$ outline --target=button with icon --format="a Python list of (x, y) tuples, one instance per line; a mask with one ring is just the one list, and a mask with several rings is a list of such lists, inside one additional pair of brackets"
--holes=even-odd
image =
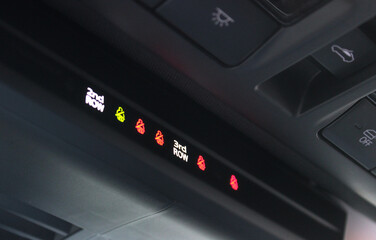
[(163, 18), (169, 22), (208, 52), (225, 64), (230, 66), (234, 66), (240, 64), (244, 60), (278, 30), (279, 26), (272, 17), (267, 14), (257, 5), (251, 1), (247, 0), (228, 1), (218, 0), (191, 0), (187, 1), (175, 0), (166, 1), (166, 2), (157, 8), (157, 13)]
[(376, 46), (362, 31), (358, 30), (354, 30), (337, 40), (331, 43), (312, 55), (315, 60), (319, 63), (337, 78), (342, 79), (360, 70), (368, 65), (372, 63), (376, 60)]

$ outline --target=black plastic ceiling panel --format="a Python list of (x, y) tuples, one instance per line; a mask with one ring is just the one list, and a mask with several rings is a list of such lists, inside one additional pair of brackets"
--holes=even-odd
[[(1, 42), (2, 54), (0, 58), (2, 63), (31, 80), (35, 84), (77, 110), (108, 126), (114, 131), (133, 141), (203, 182), (223, 193), (227, 196), (270, 220), (288, 231), (305, 239), (342, 239), (345, 222), (345, 212), (326, 195), (310, 185), (309, 180), (300, 176), (290, 168), (283, 165), (273, 156), (245, 136), (205, 110), (183, 94), (165, 83), (159, 78), (71, 22), (43, 4), (31, 3), (26, 0), (9, 4), (7, 9), (1, 10)], [(133, 133), (126, 129), (122, 131), (113, 121), (116, 112), (104, 112), (116, 105), (126, 106), (130, 120), (143, 115), (153, 130), (164, 129), (173, 137), (166, 139), (166, 147), (172, 148), (173, 139), (181, 139), (196, 151), (206, 153), (216, 170), (201, 175), (170, 156), (167, 151), (163, 151), (154, 144), (144, 139), (137, 140)], [(94, 110), (84, 103), (88, 88), (96, 90), (98, 100), (104, 96), (108, 108)], [(228, 187), (226, 175), (232, 172), (238, 177), (239, 187)], [(26, 90), (16, 82), (6, 83), (22, 92)], [(51, 100), (34, 96), (38, 101), (51, 106)], [(60, 110), (52, 107), (51, 111), (60, 112)], [(176, 197), (172, 191), (170, 197)], [(19, 19), (18, 14), (24, 16)], [(103, 112), (107, 114), (97, 114)]]

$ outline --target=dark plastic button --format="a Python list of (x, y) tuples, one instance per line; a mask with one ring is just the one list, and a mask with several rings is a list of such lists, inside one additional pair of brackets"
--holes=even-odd
[(356, 30), (333, 42), (314, 54), (312, 56), (330, 72), (338, 78), (344, 78), (360, 70), (370, 64), (376, 61), (376, 46), (364, 33), (359, 30)]
[(336, 121), (324, 129), (322, 133), (324, 137), (367, 169), (371, 169), (376, 168), (376, 107), (366, 99), (363, 99)]
[(225, 64), (233, 66), (238, 64), (264, 43), (278, 28), (278, 24), (257, 6), (249, 0), (239, 0), (235, 1), (223, 0), (170, 0), (157, 9), (158, 14), (180, 30), (206, 50)]

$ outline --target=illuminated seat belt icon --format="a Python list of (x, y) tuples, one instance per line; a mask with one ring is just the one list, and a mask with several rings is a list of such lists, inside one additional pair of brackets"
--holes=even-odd
[(200, 170), (205, 171), (206, 167), (205, 158), (204, 160), (203, 156), (200, 155), (198, 158), (197, 162), (197, 166), (198, 166)]
[(146, 129), (145, 130), (145, 125), (142, 119), (138, 119), (137, 123), (136, 123), (135, 127), (138, 133), (140, 133), (142, 135), (145, 133)]
[(237, 177), (236, 179), (235, 175), (232, 175), (230, 179), (230, 186), (231, 186), (233, 190), (237, 191), (239, 187)]
[(163, 146), (164, 144), (164, 137), (161, 131), (159, 129), (156, 134), (155, 139), (158, 145)]
[(116, 116), (118, 121), (120, 122), (124, 122), (125, 120), (125, 113), (122, 107), (118, 107), (117, 112), (116, 110), (115, 116)]

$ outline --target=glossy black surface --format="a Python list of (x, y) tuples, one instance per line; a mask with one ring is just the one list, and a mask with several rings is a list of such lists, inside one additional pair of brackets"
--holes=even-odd
[[(12, 25), (11, 29), (5, 28), (2, 32), (3, 54), (1, 58), (2, 62), (32, 80), (43, 88), (52, 92), (71, 104), (73, 108), (81, 109), (96, 119), (112, 127), (117, 131), (158, 155), (178, 165), (195, 176), (228, 194), (233, 198), (277, 222), (286, 228), (308, 239), (315, 239), (315, 234), (320, 234), (321, 239), (341, 239), (345, 213), (333, 203), (309, 185), (308, 181), (278, 162), (276, 158), (249, 139), (172, 87), (164, 84), (160, 79), (126, 57), (118, 54), (98, 39), (65, 21), (51, 21), (56, 16), (48, 11), (30, 6), (34, 11), (25, 11), (23, 20), (15, 19), (11, 11), (4, 12), (3, 19)], [(182, 139), (183, 146), (192, 142), (177, 132), (182, 132), (213, 150), (225, 159), (220, 162), (211, 157), (208, 158), (210, 165), (216, 165), (218, 171), (214, 171), (207, 177), (201, 176), (194, 164), (188, 166), (171, 156), (171, 146), (173, 138)], [(151, 134), (142, 139), (134, 129), (135, 120), (141, 115), (145, 115), (145, 123), (151, 123), (152, 134), (160, 127), (163, 131), (167, 128), (166, 143), (166, 150), (161, 150), (155, 143)], [(104, 115), (84, 103), (88, 85), (100, 95), (104, 95), (109, 114)], [(229, 187), (225, 172), (230, 170), (222, 166), (234, 164), (241, 168), (244, 174), (239, 174), (239, 191), (234, 191)], [(114, 115), (118, 106), (124, 106), (128, 116), (130, 125), (120, 126)], [(94, 77), (96, 81), (87, 79), (87, 75), (77, 74), (77, 70), (72, 70), (72, 65)], [(193, 156), (197, 157), (199, 150), (192, 141)], [(282, 199), (275, 191), (281, 192), (290, 200)], [(272, 188), (266, 189), (260, 185), (259, 180)], [(134, 103), (148, 110), (137, 110)], [(113, 96), (110, 92), (116, 92), (122, 99)], [(309, 212), (301, 211), (294, 202)], [(333, 227), (329, 228), (324, 222), (328, 222)], [(27, 22), (27, 16), (34, 20)], [(107, 86), (99, 88), (98, 83)], [(44, 21), (47, 15), (50, 21)], [(43, 44), (42, 52), (39, 44)], [(173, 130), (172, 126), (180, 131)], [(68, 34), (70, 38), (64, 38)]]

